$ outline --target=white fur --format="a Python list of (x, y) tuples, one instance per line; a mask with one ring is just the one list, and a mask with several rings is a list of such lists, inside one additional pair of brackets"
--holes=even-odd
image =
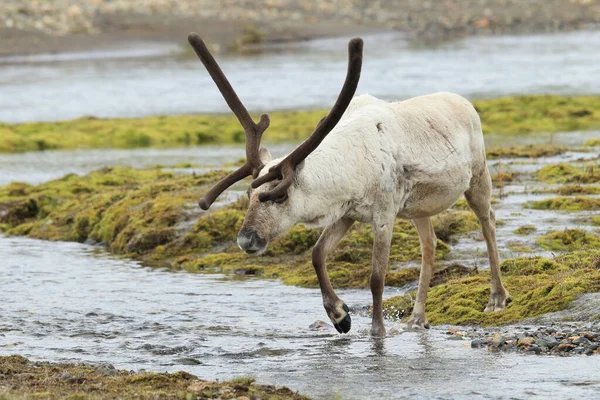
[[(300, 222), (313, 226), (326, 226), (345, 216), (364, 222), (372, 222), (375, 205), (384, 193), (393, 193), (393, 208), (399, 217), (410, 219), (434, 215), (449, 207), (468, 189), (473, 170), (485, 165), (483, 141), (478, 113), (466, 99), (452, 93), (437, 93), (400, 102), (389, 103), (368, 95), (354, 98), (341, 120), (320, 145), (299, 167), (296, 174), (296, 184), (288, 191), (289, 201), (284, 214), (275, 213), (286, 226)], [(282, 159), (274, 159), (260, 173), (265, 173)]]

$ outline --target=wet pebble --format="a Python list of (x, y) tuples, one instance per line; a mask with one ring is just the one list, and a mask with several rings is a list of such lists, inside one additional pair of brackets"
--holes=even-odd
[(198, 365), (202, 364), (201, 361), (197, 360), (197, 359), (185, 357), (186, 358), (178, 358), (173, 360), (173, 362), (174, 362), (181, 365)]
[(318, 320), (309, 325), (309, 329), (317, 331), (332, 328), (332, 326), (324, 321), (320, 320)]

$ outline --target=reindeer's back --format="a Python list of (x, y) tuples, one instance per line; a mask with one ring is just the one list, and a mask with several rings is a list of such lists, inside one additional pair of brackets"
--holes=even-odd
[[(466, 99), (452, 93), (437, 93), (400, 102), (390, 103), (365, 95), (355, 98), (336, 127), (325, 139), (319, 148), (307, 158), (305, 168), (311, 172), (305, 175), (312, 177), (311, 190), (319, 190), (321, 181), (327, 181), (329, 192), (335, 191), (341, 196), (363, 199), (374, 186), (386, 191), (409, 192), (413, 186), (420, 190), (410, 192), (418, 196), (405, 199), (409, 205), (421, 198), (449, 198), (461, 195), (467, 189), (476, 165), (486, 165), (480, 121), (476, 111)], [(431, 205), (432, 211), (446, 205), (436, 203)], [(422, 200), (420, 204), (427, 206)]]

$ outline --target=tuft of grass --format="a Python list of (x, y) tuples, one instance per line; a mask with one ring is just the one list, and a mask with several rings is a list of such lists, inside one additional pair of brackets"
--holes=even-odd
[[(501, 265), (504, 283), (513, 300), (504, 311), (495, 313), (483, 313), (490, 295), (490, 271), (482, 271), (475, 275), (452, 280), (432, 288), (429, 293), (426, 307), (426, 311), (429, 322), (435, 325), (444, 324), (469, 325), (476, 324), (487, 325), (500, 325), (538, 316), (550, 312), (564, 310), (583, 293), (600, 291), (600, 250), (589, 249), (575, 251), (557, 257), (552, 260), (541, 257), (520, 257), (504, 261)], [(384, 308), (389, 316), (405, 317), (409, 315), (412, 308), (411, 295), (392, 297), (384, 302)], [(397, 310), (405, 310), (400, 315)]]
[(513, 231), (515, 234), (522, 235), (529, 235), (537, 230), (535, 226), (531, 225), (525, 225), (520, 227), (519, 227)]
[(600, 173), (597, 168), (591, 167), (591, 166), (585, 169), (581, 168), (565, 163), (558, 163), (560, 164), (547, 165), (538, 170), (536, 174), (537, 179), (543, 182), (552, 183), (591, 183), (600, 182)]
[(520, 146), (500, 147), (490, 148), (486, 150), (487, 157), (488, 159), (511, 158), (535, 158), (555, 156), (563, 153), (567, 151), (567, 146), (562, 146), (550, 144), (529, 144), (531, 145)]
[(480, 229), (480, 225), (478, 220), (474, 213), (470, 211), (448, 211), (433, 217), (434, 230), (437, 238), (446, 243), (451, 243), (455, 242), (454, 236), (463, 233)]
[(572, 211), (595, 210), (600, 210), (600, 199), (596, 198), (581, 196), (574, 197), (558, 197), (537, 201), (529, 202), (525, 204), (525, 207), (540, 210), (561, 210)]
[(582, 195), (589, 194), (600, 194), (600, 185), (589, 185), (571, 184), (569, 185), (561, 185), (554, 188), (539, 190), (534, 190), (533, 193), (556, 193), (564, 196), (568, 196), (578, 194)]
[(546, 234), (538, 238), (538, 242), (545, 250), (562, 251), (572, 251), (587, 248), (600, 248), (600, 236), (585, 231), (581, 229), (566, 229), (559, 231), (554, 231)]
[(584, 145), (584, 146), (595, 147), (600, 146), (600, 138), (593, 138), (595, 139), (590, 139), (585, 142)]

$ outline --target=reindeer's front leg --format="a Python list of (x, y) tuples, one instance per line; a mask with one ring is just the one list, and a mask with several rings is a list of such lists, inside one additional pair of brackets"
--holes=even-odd
[(348, 308), (342, 300), (335, 294), (327, 273), (326, 264), (325, 260), (328, 252), (337, 244), (354, 222), (354, 220), (343, 218), (333, 224), (325, 228), (315, 246), (312, 253), (312, 260), (319, 283), (323, 299), (323, 304), (326, 311), (334, 326), (339, 333), (347, 333), (351, 327), (351, 320)]
[(432, 274), (437, 241), (431, 220), (428, 216), (428, 218), (416, 219), (412, 221), (418, 232), (422, 257), (422, 263), (417, 293), (415, 304), (411, 316), (407, 322), (407, 327), (410, 329), (429, 328), (430, 326), (426, 318), (425, 309), (426, 300)]
[(372, 336), (382, 337), (386, 335), (383, 319), (382, 297), (385, 283), (385, 278), (390, 252), (395, 216), (387, 218), (376, 218), (372, 225), (373, 233), (374, 237), (373, 241), (372, 270), (370, 285), (372, 293), (373, 301), (372, 326), (371, 331)]

